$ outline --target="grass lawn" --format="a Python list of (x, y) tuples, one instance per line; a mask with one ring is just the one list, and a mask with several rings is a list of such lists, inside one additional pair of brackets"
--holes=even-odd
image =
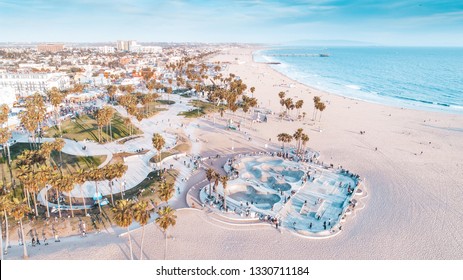
[(127, 137), (116, 142), (119, 144), (123, 144), (127, 142), (128, 141), (139, 138), (144, 137), (141, 135), (135, 135), (137, 136), (133, 136)]
[[(91, 156), (87, 157), (83, 156), (76, 156), (64, 153), (62, 153), (62, 157), (63, 163), (61, 168), (63, 172), (70, 174), (75, 173), (79, 169), (84, 169), (84, 170), (92, 168), (97, 167), (105, 161), (106, 157), (105, 155), (97, 156)], [(55, 163), (60, 163), (60, 159), (59, 152), (53, 151), (52, 154), (52, 158)]]
[(211, 103), (198, 100), (191, 100), (189, 103), (195, 107), (197, 107), (196, 108), (189, 111), (180, 112), (178, 115), (184, 116), (186, 118), (197, 118), (202, 116), (206, 114), (214, 113), (219, 111), (219, 108), (224, 107), (225, 109), (224, 105), (215, 106), (217, 105)]
[[(154, 116), (160, 112), (163, 111), (167, 111), (167, 109), (165, 108), (161, 108), (157, 106), (155, 107), (152, 105), (150, 105), (149, 110), (147, 109), (141, 108), (143, 109), (139, 109), (139, 111), (144, 119), (149, 118)], [(155, 103), (151, 103), (149, 104), (153, 104)], [(158, 103), (155, 104), (159, 105)]]
[(139, 109), (139, 112), (142, 114), (143, 118), (149, 118), (156, 115), (157, 114), (162, 111), (168, 110), (164, 107), (159, 107), (162, 105), (171, 105), (175, 104), (175, 101), (165, 100), (157, 100), (152, 102), (147, 103), (144, 107)]
[(137, 153), (123, 152), (118, 153), (114, 153), (112, 158), (109, 162), (108, 164), (112, 164), (120, 162), (124, 162), (124, 158), (127, 157), (135, 155), (141, 155), (145, 154), (150, 151), (148, 150), (144, 150)]
[[(161, 159), (165, 159), (165, 158), (173, 155), (182, 153), (187, 152), (189, 152), (191, 148), (191, 144), (185, 142), (181, 142), (171, 149), (170, 150), (161, 152)], [(159, 162), (159, 158), (157, 154), (150, 159), (150, 162), (158, 163)]]
[(163, 105), (171, 105), (175, 104), (175, 101), (169, 100), (156, 100), (156, 103)]
[[(155, 192), (157, 188), (161, 183), (160, 177), (157, 171), (152, 171), (154, 172), (150, 172), (146, 178), (136, 186), (125, 192), (124, 198), (129, 198), (138, 197), (138, 199), (152, 199), (158, 205), (161, 201), (157, 196)], [(178, 175), (178, 171), (174, 169), (168, 170), (163, 174), (160, 175), (165, 178), (168, 183), (174, 183)], [(115, 201), (121, 199), (120, 193), (116, 193), (113, 195)], [(106, 196), (107, 197), (110, 202), (110, 195)]]
[[(169, 151), (165, 151), (161, 152), (161, 159), (164, 159), (169, 156), (177, 154), (177, 152), (170, 150)], [(157, 155), (153, 156), (150, 160), (150, 162), (153, 162), (158, 163), (159, 161), (159, 157), (160, 156)]]
[(179, 96), (186, 98), (190, 98), (193, 97), (189, 94), (187, 93), (183, 93)]
[[(96, 120), (93, 116), (87, 115), (83, 115), (73, 120), (67, 120), (61, 123), (63, 134), (63, 138), (80, 141), (87, 139), (92, 140), (98, 142), (98, 128)], [(119, 113), (115, 112), (112, 121), (112, 126), (113, 140), (115, 140), (129, 136), (130, 136), (130, 131), (124, 123), (123, 117)], [(45, 132), (45, 137), (55, 137), (59, 135), (59, 129), (55, 126), (48, 128)], [(102, 140), (103, 142), (106, 138), (108, 142), (110, 138), (109, 134), (109, 128), (107, 131), (106, 127), (103, 127), (102, 132)], [(141, 132), (138, 128), (134, 127), (131, 135), (140, 134)]]
[(191, 145), (187, 143), (182, 143), (177, 145), (172, 149), (175, 150), (181, 153), (185, 152), (189, 152), (191, 148)]

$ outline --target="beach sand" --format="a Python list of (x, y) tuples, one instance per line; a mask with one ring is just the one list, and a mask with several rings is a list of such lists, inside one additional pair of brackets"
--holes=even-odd
[[(256, 49), (235, 47), (224, 50), (209, 61), (231, 61), (227, 71), (238, 75), (248, 86), (257, 88), (254, 94), (262, 105), (278, 113), (280, 109), (278, 91), (286, 91), (286, 96), (304, 100), (303, 110), (308, 114), (304, 121), (279, 121), (273, 118), (267, 123), (257, 123), (253, 125), (256, 131), (249, 131), (252, 137), (269, 140), (276, 144), (276, 134), (283, 132), (292, 133), (300, 126), (310, 136), (309, 147), (319, 152), (321, 160), (347, 169), (365, 178), (369, 195), (365, 200), (366, 208), (349, 217), (340, 234), (329, 239), (315, 240), (302, 238), (287, 231), (280, 232), (266, 224), (247, 226), (230, 225), (218, 221), (204, 211), (190, 209), (177, 211), (177, 225), (168, 232), (174, 237), (168, 241), (167, 259), (462, 259), (463, 252), (463, 116), (385, 106), (346, 98), (320, 91), (295, 82), (262, 63), (253, 63), (251, 54)], [(32, 259), (127, 259), (127, 239), (104, 233), (90, 237), (85, 240), (75, 237), (47, 248), (30, 252)], [(207, 145), (202, 145), (203, 152), (211, 154), (230, 151), (228, 136), (217, 130), (206, 130), (201, 124), (200, 137), (208, 141)], [(164, 240), (161, 231), (152, 224), (146, 227), (145, 243), (146, 259), (163, 259)], [(320, 122), (311, 120), (314, 95), (318, 95), (327, 105)], [(141, 230), (133, 231), (135, 254), (138, 259)], [(11, 250), (10, 258), (20, 258), (20, 247)], [(244, 141), (236, 141), (235, 152), (249, 144)], [(275, 85), (295, 83), (294, 89)]]

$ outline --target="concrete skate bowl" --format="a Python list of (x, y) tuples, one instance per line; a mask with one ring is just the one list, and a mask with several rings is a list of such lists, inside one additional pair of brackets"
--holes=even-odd
[(271, 209), (273, 205), (277, 203), (281, 200), (279, 196), (275, 194), (268, 194), (260, 191), (250, 185), (241, 184), (237, 184), (228, 187), (227, 190), (229, 194), (228, 197), (236, 201), (239, 206), (242, 202), (244, 206), (245, 205), (253, 205), (258, 208), (264, 210)]
[(301, 180), (303, 175), (304, 175), (304, 171), (298, 170), (293, 171), (291, 170), (284, 170), (280, 173), (284, 176), (285, 181), (290, 182), (288, 183), (293, 183), (297, 182)]
[(291, 185), (288, 183), (278, 183), (275, 177), (268, 177), (267, 180), (267, 182), (263, 184), (266, 186), (266, 187), (276, 191), (287, 191), (291, 189)]

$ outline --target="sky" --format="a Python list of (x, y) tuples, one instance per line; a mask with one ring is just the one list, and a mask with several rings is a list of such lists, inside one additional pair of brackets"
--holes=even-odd
[(380, 45), (429, 46), (463, 46), (463, 0), (422, 1), (410, 0), (391, 0), (385, 1), (363, 0), (294, 0), (284, 1), (268, 0), (80, 0), (0, 0), (0, 42), (97, 42), (123, 40), (136, 40), (142, 42), (197, 42), (284, 43), (307, 40), (343, 40), (369, 42)]

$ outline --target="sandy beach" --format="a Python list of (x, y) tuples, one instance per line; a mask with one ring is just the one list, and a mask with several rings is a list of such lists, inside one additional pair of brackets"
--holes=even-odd
[[(201, 154), (206, 155), (225, 154), (238, 151), (265, 150), (264, 145), (271, 138), (271, 147), (278, 147), (277, 134), (284, 132), (292, 133), (298, 128), (303, 128), (310, 138), (308, 146), (319, 153), (321, 161), (343, 167), (365, 178), (369, 196), (365, 199), (366, 207), (348, 220), (341, 234), (328, 239), (319, 240), (305, 239), (285, 231), (279, 232), (267, 224), (247, 225), (233, 225), (215, 218), (213, 214), (194, 209), (182, 209), (177, 212), (177, 225), (169, 231), (167, 259), (461, 259), (463, 255), (463, 130), (463, 116), (443, 113), (397, 108), (350, 99), (314, 89), (291, 80), (266, 64), (253, 62), (252, 53), (256, 48), (235, 47), (226, 49), (208, 60), (230, 62), (226, 72), (235, 73), (250, 87), (256, 87), (254, 94), (261, 107), (270, 109), (277, 114), (266, 123), (252, 124), (253, 129), (246, 130), (255, 140), (251, 143), (242, 137), (231, 140), (234, 136), (216, 127), (206, 118), (195, 120), (200, 126), (197, 132), (198, 138), (207, 140), (207, 145), (201, 145)], [(64, 239), (61, 243), (39, 248), (30, 248), (31, 259), (128, 259), (127, 238), (117, 236), (124, 231), (115, 228), (113, 233), (91, 234), (88, 238), (72, 237)], [(277, 116), (281, 109), (278, 96), (279, 91), (285, 91), (287, 97), (304, 100), (302, 111), (307, 113), (305, 120), (292, 122), (278, 120)], [(164, 239), (160, 230), (151, 223), (146, 227), (145, 252), (147, 259), (163, 259)], [(328, 105), (320, 120), (312, 121), (313, 96), (319, 96)], [(139, 256), (141, 229), (133, 231), (135, 256)], [(21, 248), (14, 245), (7, 258), (20, 258)], [(191, 179), (190, 187), (204, 174), (200, 173)], [(280, 84), (295, 84), (295, 87), (285, 87)]]

